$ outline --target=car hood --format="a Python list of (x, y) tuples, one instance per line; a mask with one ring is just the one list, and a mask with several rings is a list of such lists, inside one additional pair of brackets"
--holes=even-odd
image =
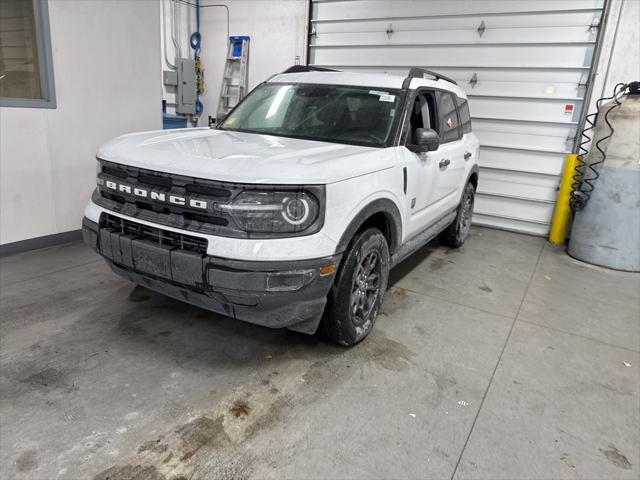
[(306, 140), (267, 135), (201, 128), (175, 130), (165, 130), (130, 134), (115, 138), (100, 148), (97, 156), (104, 160), (147, 169), (194, 177), (242, 183), (281, 184), (326, 184), (391, 167), (387, 155), (371, 155), (381, 150), (376, 148)]

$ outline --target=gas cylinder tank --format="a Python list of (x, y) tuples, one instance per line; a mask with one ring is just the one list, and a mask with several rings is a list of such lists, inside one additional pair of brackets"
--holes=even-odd
[[(620, 270), (636, 272), (640, 271), (640, 95), (627, 94), (619, 99), (621, 105), (611, 111), (608, 118), (614, 130), (613, 136), (600, 145), (605, 154), (605, 162), (595, 167), (601, 176), (594, 182), (594, 189), (586, 206), (583, 210), (576, 212), (572, 228), (568, 252), (572, 257), (593, 264)], [(595, 143), (611, 132), (604, 119), (604, 114), (598, 114), (590, 153), (584, 158), (587, 165), (602, 159), (602, 155), (595, 149)], [(599, 111), (606, 112), (611, 104), (604, 104)]]

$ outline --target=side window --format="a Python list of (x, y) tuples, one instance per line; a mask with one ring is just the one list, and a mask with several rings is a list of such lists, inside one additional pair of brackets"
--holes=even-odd
[(410, 120), (409, 139), (412, 139), (413, 134), (417, 128), (431, 128), (438, 131), (434, 100), (433, 94), (430, 92), (425, 92), (416, 96), (411, 113)]
[(458, 105), (458, 108), (460, 116), (460, 121), (462, 125), (463, 134), (469, 133), (472, 131), (472, 127), (469, 107), (467, 99), (463, 99), (456, 97)]
[(439, 91), (436, 94), (439, 110), (439, 116), (441, 131), (440, 130), (441, 143), (445, 143), (457, 140), (462, 137), (460, 130), (460, 124), (457, 113), (454, 97), (451, 93)]

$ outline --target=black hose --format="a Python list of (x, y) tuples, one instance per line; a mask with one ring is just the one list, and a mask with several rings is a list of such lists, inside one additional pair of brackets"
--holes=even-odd
[[(615, 131), (608, 118), (610, 112), (621, 105), (619, 99), (626, 91), (629, 87), (629, 84), (619, 83), (614, 88), (613, 96), (600, 98), (596, 103), (596, 112), (586, 116), (585, 120), (588, 125), (581, 133), (581, 141), (574, 174), (572, 178), (572, 190), (570, 196), (570, 208), (575, 212), (579, 211), (585, 208), (595, 187), (595, 183), (600, 175), (596, 166), (602, 164), (606, 159), (606, 153), (601, 147), (602, 143), (612, 137)], [(595, 143), (595, 147), (601, 155), (601, 159), (597, 161), (587, 164), (584, 158), (590, 152), (586, 145), (593, 140), (587, 133), (594, 129), (601, 111), (601, 103), (613, 100), (612, 104), (607, 108), (604, 114), (604, 120), (610, 130), (608, 135), (604, 136)]]

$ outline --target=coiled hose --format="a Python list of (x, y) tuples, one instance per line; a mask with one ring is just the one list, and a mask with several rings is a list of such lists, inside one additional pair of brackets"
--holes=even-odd
[[(612, 137), (615, 131), (608, 118), (610, 112), (621, 105), (619, 98), (629, 89), (629, 84), (619, 83), (614, 88), (613, 95), (609, 97), (603, 97), (596, 101), (596, 112), (587, 115), (585, 120), (588, 125), (581, 133), (581, 141), (574, 174), (572, 178), (571, 191), (569, 204), (572, 211), (576, 212), (585, 208), (595, 187), (595, 183), (600, 175), (596, 167), (601, 164), (606, 160), (606, 153), (601, 147), (602, 143)], [(587, 164), (584, 158), (589, 152), (587, 146), (593, 138), (589, 136), (589, 132), (594, 129), (601, 111), (601, 103), (613, 100), (612, 104), (607, 108), (604, 114), (604, 120), (609, 129), (609, 134), (601, 138), (595, 143), (595, 147), (602, 157), (598, 160)]]

